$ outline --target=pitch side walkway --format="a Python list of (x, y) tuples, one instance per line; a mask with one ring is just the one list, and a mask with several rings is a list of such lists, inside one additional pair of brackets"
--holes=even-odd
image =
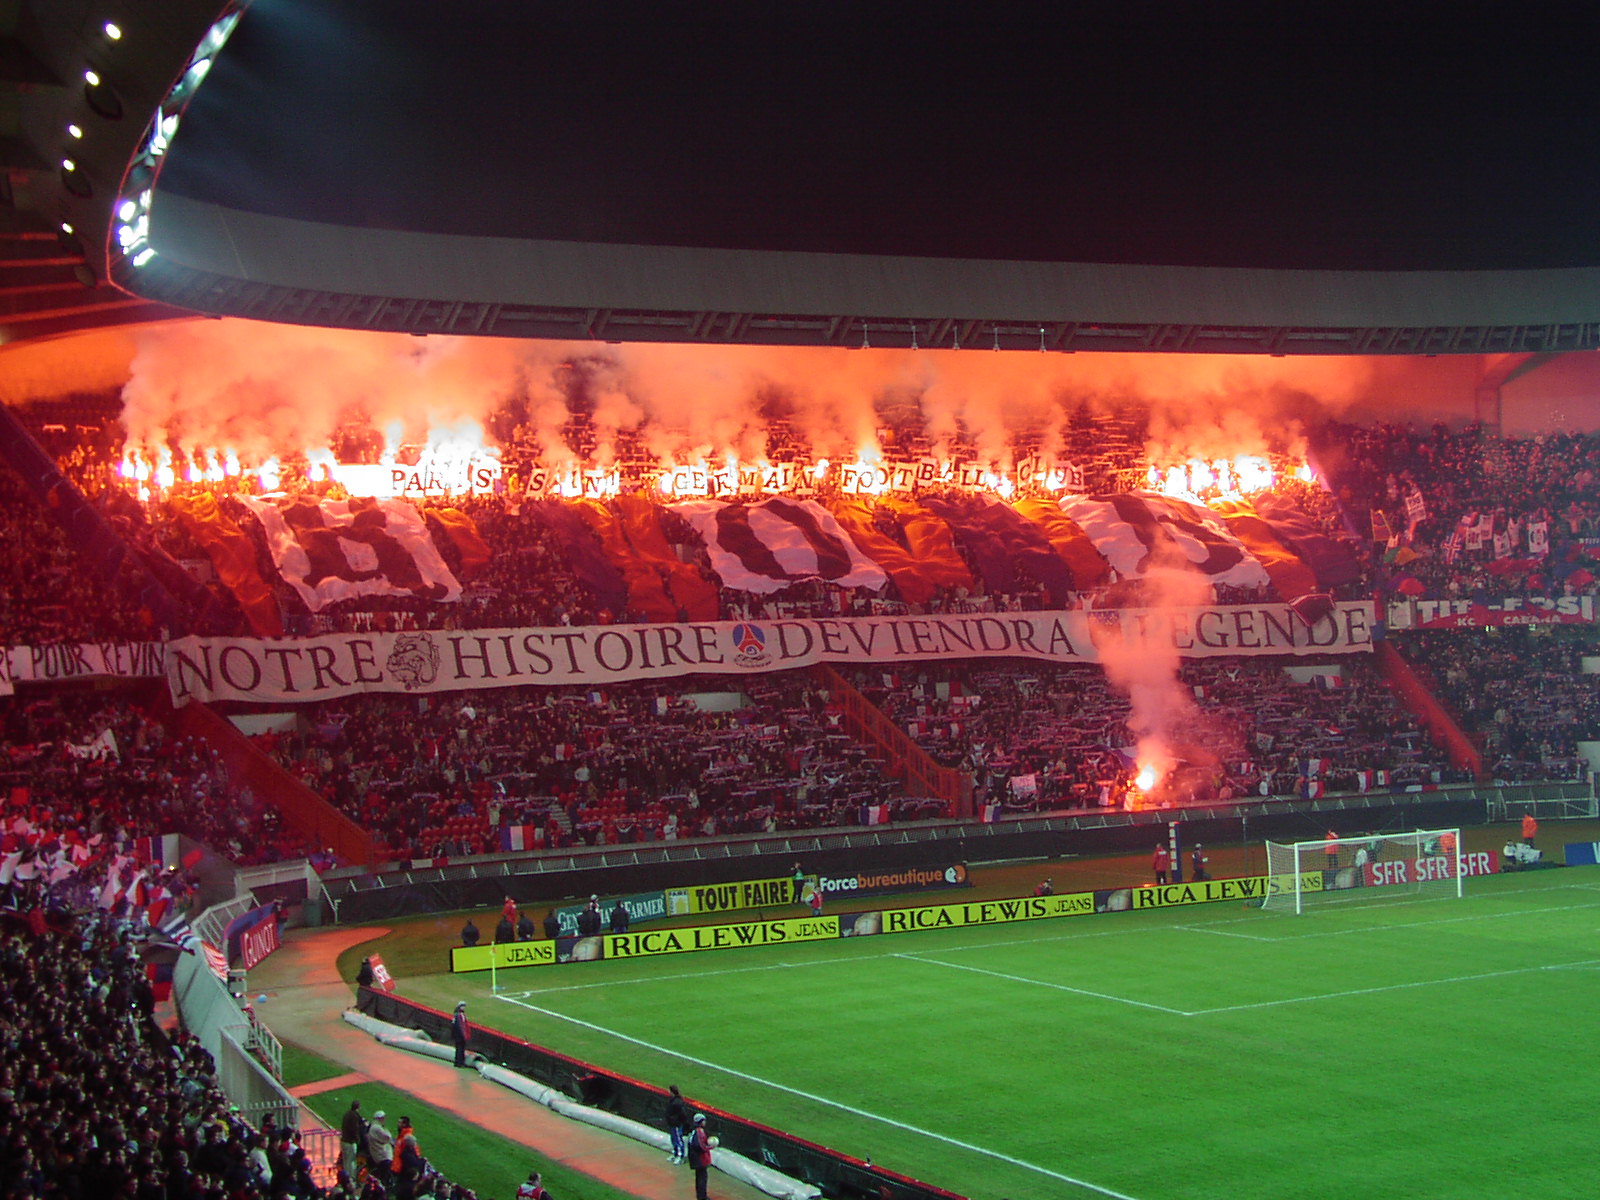
[[(408, 1093), (529, 1149), (529, 1170), (539, 1161), (557, 1161), (645, 1200), (683, 1200), (693, 1196), (693, 1175), (687, 1168), (670, 1164), (664, 1154), (635, 1141), (567, 1119), (480, 1077), (475, 1071), (457, 1070), (445, 1062), (384, 1047), (343, 1021), (340, 1014), (353, 1002), (353, 986), (337, 977), (336, 958), (347, 947), (374, 937), (372, 927), (290, 930), (285, 944), (250, 973), (251, 992), (267, 994), (267, 1002), (255, 1005), (256, 1013), (281, 1041), (315, 1053), (350, 1068), (339, 1084), (370, 1079)], [(711, 1171), (710, 1193), (714, 1200), (762, 1200), (765, 1193)], [(295, 1090), (307, 1094), (337, 1084), (323, 1084)]]

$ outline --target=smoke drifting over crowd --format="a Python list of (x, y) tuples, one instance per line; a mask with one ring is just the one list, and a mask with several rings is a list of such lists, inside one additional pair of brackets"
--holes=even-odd
[(398, 441), (426, 441), (430, 433), (474, 423), (488, 429), (496, 412), (511, 411), (551, 466), (575, 456), (565, 431), (573, 411), (585, 413), (595, 434), (592, 465), (605, 465), (618, 434), (634, 433), (662, 463), (765, 455), (772, 418), (780, 417), (815, 458), (880, 453), (880, 429), (919, 428), (937, 455), (959, 440), (996, 467), (1008, 465), (1017, 438), (1028, 437), (1048, 459), (1073, 415), (1137, 405), (1149, 410), (1152, 450), (1174, 458), (1291, 449), (1296, 422), (1320, 412), (1339, 412), (1372, 396), (1384, 366), (1371, 360), (1152, 355), (1069, 355), (973, 350), (910, 351), (556, 343), (364, 333), (224, 320), (169, 325), (143, 332), (123, 396), (130, 445), (235, 451), (246, 462), (328, 447), (341, 426), (360, 423)]
[(1213, 754), (1216, 734), (1191, 693), (1179, 680), (1180, 656), (1174, 636), (1174, 610), (1203, 606), (1212, 600), (1210, 584), (1175, 550), (1143, 576), (1145, 609), (1139, 614), (1144, 626), (1139, 641), (1112, 637), (1096, 640), (1101, 662), (1109, 682), (1127, 695), (1130, 705), (1127, 727), (1133, 742), (1141, 789), (1147, 790), (1165, 780), (1183, 757)]

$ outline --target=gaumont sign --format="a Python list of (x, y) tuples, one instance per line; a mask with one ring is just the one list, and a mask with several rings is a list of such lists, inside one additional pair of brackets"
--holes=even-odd
[(1231, 655), (1298, 655), (1370, 652), (1374, 609), (1369, 602), (1343, 602), (1316, 623), (1308, 623), (1282, 604), (1241, 605), (1175, 609), (966, 614), (335, 635), (277, 640), (190, 637), (167, 642), (164, 667), (174, 702), (225, 700), (289, 702), (329, 699), (364, 692), (443, 692), (470, 688), (605, 683), (689, 675), (776, 671), (826, 663), (896, 663), (936, 659), (1018, 657), (1049, 662), (1095, 662), (1110, 642), (1168, 644), (1184, 657)]

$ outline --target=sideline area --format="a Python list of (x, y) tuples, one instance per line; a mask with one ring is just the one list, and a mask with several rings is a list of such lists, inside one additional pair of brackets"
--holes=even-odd
[[(267, 996), (254, 1010), (279, 1040), (339, 1063), (361, 1078), (384, 1083), (528, 1149), (528, 1168), (555, 1161), (644, 1200), (676, 1200), (692, 1194), (693, 1180), (688, 1169), (670, 1164), (662, 1153), (630, 1139), (566, 1119), (485, 1079), (474, 1071), (457, 1070), (447, 1063), (388, 1048), (341, 1020), (341, 1014), (353, 1001), (353, 986), (339, 977), (336, 964), (339, 954), (352, 945), (371, 940), (380, 930), (366, 927), (289, 930), (284, 945), (250, 972), (250, 992)], [(765, 1194), (713, 1170), (709, 1190), (714, 1200), (760, 1200)], [(450, 1177), (453, 1163), (440, 1161), (439, 1168)]]

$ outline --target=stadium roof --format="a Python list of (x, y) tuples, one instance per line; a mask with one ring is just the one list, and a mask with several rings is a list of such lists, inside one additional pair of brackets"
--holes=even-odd
[[(1542, 351), (1600, 346), (1600, 144), (1594, 76), (1600, 17), (1591, 5), (1539, 5), (1537, 19), (1482, 21), (1456, 7), (1353, 3), (1312, 12), (1285, 4), (961, 5), (946, 3), (575, 7), (474, 0), (254, 0), (190, 97), (155, 177), (146, 266), (90, 254), (90, 264), (136, 294), (201, 312), (360, 328), (628, 340), (1320, 353)], [(94, 175), (98, 234), (111, 234), (110, 204), (140, 131), (219, 6), (173, 0), (153, 33), (143, 6), (127, 5), (130, 34), (146, 21), (142, 66), (120, 46), (130, 113), (79, 169)], [(91, 44), (105, 4), (66, 0), (78, 23), (55, 40)]]

